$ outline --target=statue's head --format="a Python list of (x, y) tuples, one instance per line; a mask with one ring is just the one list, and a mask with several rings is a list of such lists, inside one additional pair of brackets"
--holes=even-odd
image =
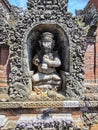
[(40, 44), (41, 48), (48, 50), (52, 50), (54, 46), (54, 35), (52, 33), (48, 32), (44, 32), (44, 34), (43, 32), (41, 36), (41, 40)]

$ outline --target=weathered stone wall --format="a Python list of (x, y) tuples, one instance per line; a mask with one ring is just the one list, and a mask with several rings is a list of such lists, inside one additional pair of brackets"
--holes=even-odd
[(10, 66), (9, 61), (10, 63), (10, 42), (11, 44), (10, 39), (10, 33), (11, 29), (14, 24), (14, 19), (13, 20), (13, 24), (10, 24), (10, 20), (12, 20), (12, 16), (14, 18), (14, 17), (13, 13), (11, 9), (11, 5), (7, 2), (9, 1), (4, 1), (0, 0), (0, 98), (1, 100), (1, 97), (4, 98), (4, 96), (2, 97), (1, 95), (4, 94), (8, 94), (9, 80)]
[[(85, 33), (83, 33), (83, 29), (79, 27), (74, 19), (71, 14), (67, 12), (67, 1), (62, 1), (61, 3), (57, 1), (47, 1), (42, 2), (40, 1), (36, 2), (36, 1), (32, 2), (31, 0), (28, 0), (28, 9), (23, 17), (18, 23), (14, 30), (12, 28), (11, 34), (10, 55), (11, 64), (10, 83), (10, 89), (9, 87), (11, 97), (16, 99), (17, 98), (21, 98), (19, 95), (20, 88), (19, 90), (16, 83), (23, 84), (19, 86), (25, 86), (24, 89), (27, 88), (31, 90), (33, 86), (32, 87), (32, 83), (30, 86), (29, 68), (28, 61), (28, 53), (27, 49), (30, 44), (31, 44), (32, 48), (32, 51), (37, 48), (33, 48), (33, 43), (31, 42), (35, 42), (36, 44), (35, 45), (39, 44), (38, 43), (38, 39), (34, 40), (35, 39), (32, 39), (35, 33), (39, 37), (41, 33), (45, 31), (49, 31), (49, 30), (56, 35), (55, 32), (61, 29), (63, 30), (62, 36), (60, 34), (60, 37), (68, 37), (68, 42), (63, 40), (64, 41), (59, 41), (58, 48), (59, 53), (63, 51), (64, 52), (65, 51), (66, 53), (66, 50), (64, 50), (66, 45), (69, 44), (69, 45), (68, 49), (70, 50), (69, 54), (63, 53), (62, 56), (63, 59), (61, 63), (66, 65), (66, 63), (64, 63), (65, 59), (66, 56), (69, 55), (69, 68), (67, 71), (62, 67), (60, 71), (63, 71), (62, 76), (65, 81), (63, 83), (63, 88), (62, 88), (65, 95), (69, 97), (73, 97), (77, 98), (78, 97), (82, 98), (83, 94), (83, 88), (84, 62), (85, 42)], [(54, 30), (49, 27), (53, 26)], [(29, 39), (29, 44), (27, 42)], [(39, 28), (36, 27), (38, 26)], [(37, 40), (37, 44), (36, 41)]]
[[(83, 78), (84, 72), (84, 64), (85, 42), (85, 34), (82, 28), (78, 26), (77, 22), (75, 20), (70, 13), (67, 12), (67, 7), (68, 1), (60, 1), (58, 2), (57, 0), (53, 1), (34, 1), (28, 0), (28, 9), (23, 16), (19, 16), (18, 19), (16, 26), (10, 26), (6, 23), (5, 22), (1, 24), (2, 28), (1, 31), (3, 35), (1, 35), (1, 44), (4, 44), (9, 46), (10, 62), (10, 68), (11, 68), (8, 81), (9, 83), (9, 94), (11, 98), (19, 100), (23, 99), (25, 100), (26, 99), (28, 94), (33, 89), (30, 72), (35, 70), (31, 69), (30, 71), (29, 66), (28, 59), (29, 59), (28, 54), (28, 47), (30, 44), (32, 48), (32, 51), (36, 51), (37, 44), (38, 46), (38, 42), (39, 38), (34, 40), (35, 36), (40, 36), (41, 33), (45, 31), (49, 31), (53, 33), (55, 36), (58, 43), (57, 42), (58, 51), (61, 56), (62, 64), (61, 68), (59, 70), (62, 76), (63, 80), (62, 91), (63, 91), (65, 96), (75, 98), (83, 98), (83, 84), (84, 76)], [(67, 70), (66, 67), (64, 69), (64, 65), (66, 66), (67, 63)], [(36, 46), (34, 49), (33, 45)], [(58, 42), (58, 37), (60, 37)], [(32, 55), (31, 60), (33, 57)]]

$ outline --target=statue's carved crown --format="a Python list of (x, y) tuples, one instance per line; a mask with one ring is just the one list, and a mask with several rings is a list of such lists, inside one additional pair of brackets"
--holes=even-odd
[(52, 33), (48, 32), (45, 32), (43, 33), (42, 34), (41, 39), (44, 40), (51, 40), (55, 37), (54, 36)]

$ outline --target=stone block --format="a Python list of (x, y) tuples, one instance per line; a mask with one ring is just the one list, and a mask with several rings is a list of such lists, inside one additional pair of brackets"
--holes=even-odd
[(4, 115), (0, 115), (0, 128), (4, 126), (8, 120), (8, 118)]

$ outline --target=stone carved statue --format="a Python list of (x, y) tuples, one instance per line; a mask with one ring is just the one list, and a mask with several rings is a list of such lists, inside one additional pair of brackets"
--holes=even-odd
[(38, 69), (37, 73), (34, 74), (32, 78), (33, 82), (33, 85), (34, 89), (38, 88), (42, 90), (43, 89), (48, 89), (52, 90), (53, 89), (58, 90), (60, 87), (61, 83), (61, 79), (59, 75), (56, 71), (56, 67), (59, 67), (61, 64), (61, 62), (57, 53), (58, 52), (53, 51), (53, 50), (55, 43), (53, 34), (49, 32), (44, 32), (41, 37), (41, 41), (39, 42), (40, 44), (41, 50), (35, 55), (33, 59), (33, 63), (38, 67)]

